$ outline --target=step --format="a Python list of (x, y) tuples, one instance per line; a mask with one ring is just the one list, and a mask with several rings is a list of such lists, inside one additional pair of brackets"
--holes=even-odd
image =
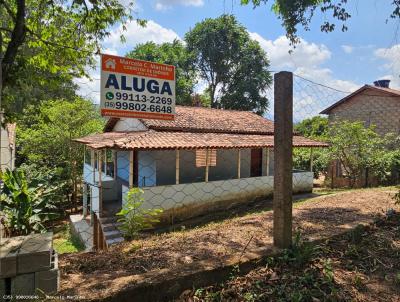
[(118, 238), (116, 237), (121, 237), (121, 232), (118, 230), (110, 230), (112, 231), (107, 231), (103, 232), (104, 236), (106, 240), (109, 239)]
[(113, 230), (118, 229), (120, 228), (118, 227), (122, 226), (122, 223), (121, 222), (118, 222), (114, 223), (106, 223), (102, 224), (102, 228), (104, 232)]
[(117, 223), (117, 219), (119, 218), (111, 216), (105, 216), (107, 217), (102, 217), (100, 218), (100, 222), (103, 224), (113, 223)]
[(116, 237), (118, 238), (106, 239), (107, 246), (110, 246), (111, 245), (120, 243), (124, 241), (123, 237)]

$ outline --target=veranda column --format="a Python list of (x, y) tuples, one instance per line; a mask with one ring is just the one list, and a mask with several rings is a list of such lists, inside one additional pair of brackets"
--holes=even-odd
[(313, 172), (313, 148), (310, 148), (310, 171)]
[(98, 153), (98, 180), (99, 198), (99, 217), (103, 216), (102, 215), (103, 203), (102, 196), (103, 198), (102, 185), (102, 165), (103, 163), (102, 150), (99, 150)]
[(266, 155), (266, 167), (267, 165), (266, 172), (266, 176), (269, 176), (270, 174), (270, 150), (269, 148), (265, 149), (267, 150)]
[(205, 176), (205, 182), (208, 182), (209, 174), (209, 151), (210, 150), (206, 149), (206, 159), (205, 163), (206, 161)]
[(179, 149), (176, 149), (176, 185), (180, 184), (179, 183), (180, 175), (180, 153)]
[(238, 149), (237, 164), (237, 178), (240, 179), (241, 175), (241, 149)]
[(134, 150), (131, 150), (129, 154), (129, 188), (132, 189), (134, 185)]
[(273, 225), (274, 245), (280, 248), (286, 248), (290, 246), (292, 242), (292, 152), (293, 130), (293, 74), (290, 72), (279, 72), (274, 75), (274, 115), (275, 119), (274, 144), (274, 173), (273, 216), (274, 214)]
[(87, 202), (88, 198), (87, 193), (88, 195), (87, 188), (87, 184), (85, 183), (83, 183), (83, 215), (82, 213), (84, 219), (85, 217), (86, 219), (87, 214), (87, 210), (88, 206)]

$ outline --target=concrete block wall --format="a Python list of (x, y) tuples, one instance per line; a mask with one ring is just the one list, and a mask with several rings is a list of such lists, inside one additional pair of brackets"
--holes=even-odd
[(44, 293), (48, 294), (57, 292), (59, 288), (59, 280), (58, 259), (57, 255), (53, 249), (52, 242), (53, 233), (50, 232), (42, 234), (34, 234), (26, 236), (21, 236), (4, 239), (0, 252), (0, 297), (7, 295), (11, 297), (18, 295), (34, 295), (38, 293)]
[(362, 121), (366, 126), (375, 125), (376, 127), (376, 132), (382, 136), (388, 133), (400, 134), (400, 97), (395, 97), (391, 96), (386, 93), (370, 89), (368, 89), (353, 97), (349, 100), (332, 109), (329, 115), (329, 121), (332, 123), (336, 121), (346, 120), (354, 122), (355, 121)]

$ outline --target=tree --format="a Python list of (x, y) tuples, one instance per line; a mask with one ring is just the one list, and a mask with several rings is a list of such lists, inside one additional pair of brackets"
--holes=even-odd
[(109, 34), (109, 28), (118, 22), (125, 22), (130, 19), (131, 4), (127, 7), (123, 6), (118, 0), (78, 0), (74, 1), (52, 0), (0, 0), (0, 13), (1, 17), (0, 32), (0, 94), (4, 87), (13, 87), (17, 85), (17, 76), (22, 68), (33, 67), (53, 75), (61, 75), (70, 79), (75, 76), (81, 76), (85, 74), (85, 69), (88, 65), (93, 66), (95, 62), (95, 55), (100, 49), (100, 41)]
[[(282, 25), (285, 29), (289, 40), (294, 44), (299, 43), (300, 40), (297, 35), (298, 26), (302, 26), (305, 30), (309, 30), (309, 26), (317, 8), (325, 15), (330, 11), (333, 21), (329, 21), (328, 17), (325, 17), (323, 22), (321, 25), (321, 31), (326, 32), (333, 32), (337, 27), (335, 22), (339, 22), (341, 25), (341, 30), (345, 32), (348, 28), (346, 22), (351, 16), (346, 7), (348, 0), (272, 0), (272, 10), (282, 21)], [(389, 17), (394, 19), (396, 18), (400, 18), (400, 0), (392, 0), (393, 10)], [(247, 5), (251, 3), (255, 7), (268, 3), (268, 0), (241, 0), (241, 5)]]
[(191, 95), (193, 92), (196, 81), (196, 75), (193, 64), (191, 64), (189, 55), (185, 47), (182, 42), (178, 40), (175, 40), (171, 43), (156, 44), (153, 42), (149, 42), (137, 45), (132, 51), (127, 53), (127, 57), (174, 65), (176, 68), (176, 103), (180, 105), (192, 105)]
[(73, 139), (101, 131), (105, 122), (100, 116), (94, 105), (89, 101), (78, 98), (71, 102), (64, 100), (56, 100), (44, 102), (36, 112), (31, 106), (24, 110), (26, 118), (18, 124), (17, 133), (18, 142), (20, 149), (18, 155), (24, 157), (27, 163), (31, 163), (48, 167), (58, 167), (62, 169), (62, 174), (68, 182), (72, 197), (73, 204), (77, 201), (78, 185), (81, 181), (84, 147), (73, 142)]
[(305, 119), (299, 123), (295, 125), (294, 129), (297, 132), (301, 135), (306, 137), (313, 138), (321, 139), (321, 138), (326, 136), (328, 131), (328, 119), (324, 117), (318, 116), (313, 116), (315, 117)]
[[(313, 117), (305, 119), (299, 123), (295, 125), (294, 129), (298, 134), (303, 136), (321, 141), (326, 141), (328, 134), (328, 119), (324, 117), (318, 116)], [(325, 148), (317, 148), (313, 150), (313, 170), (315, 178), (319, 178), (321, 174), (325, 174), (327, 172), (327, 168), (329, 161), (329, 151)], [(293, 153), (293, 164), (296, 169), (307, 170), (310, 168), (311, 152), (310, 148), (294, 148)]]
[(373, 126), (365, 128), (362, 122), (355, 122), (343, 121), (333, 125), (329, 132), (330, 154), (330, 158), (333, 160), (338, 160), (345, 171), (345, 175), (350, 181), (351, 188), (355, 185), (357, 180), (359, 180), (366, 169), (377, 167), (378, 158), (379, 159), (385, 151), (383, 141), (375, 131)]
[[(223, 15), (218, 18), (213, 19), (209, 18), (199, 23), (185, 35), (188, 50), (192, 56), (194, 65), (199, 73), (199, 77), (208, 83), (208, 91), (210, 95), (211, 107), (215, 108), (220, 107), (227, 109), (254, 110), (261, 114), (265, 112), (268, 106), (268, 100), (263, 94), (271, 83), (271, 76), (268, 71), (269, 63), (265, 53), (256, 41), (252, 41), (247, 31), (243, 26), (239, 24), (235, 17), (231, 15)], [(221, 95), (219, 98), (217, 94)]]

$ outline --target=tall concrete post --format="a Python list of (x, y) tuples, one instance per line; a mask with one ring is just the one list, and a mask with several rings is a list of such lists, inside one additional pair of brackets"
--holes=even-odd
[(293, 74), (290, 72), (280, 72), (275, 74), (274, 79), (274, 116), (275, 120), (274, 141), (274, 176), (273, 223), (273, 227), (274, 245), (279, 248), (286, 248), (290, 246), (292, 242), (292, 152), (293, 130)]

